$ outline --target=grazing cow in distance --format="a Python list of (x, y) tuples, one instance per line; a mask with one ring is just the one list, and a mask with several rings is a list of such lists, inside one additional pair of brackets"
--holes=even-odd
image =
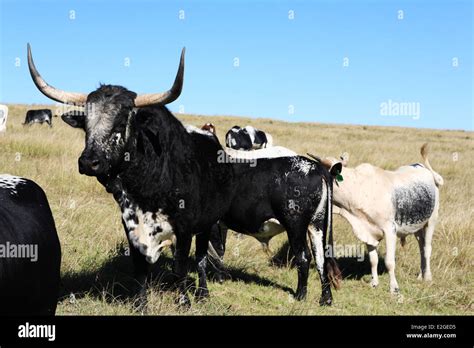
[(85, 130), (86, 144), (79, 160), (79, 173), (96, 177), (114, 196), (122, 211), (122, 220), (131, 249), (137, 279), (142, 286), (140, 293), (141, 303), (146, 304), (146, 288), (151, 264), (157, 261), (163, 249), (176, 238), (173, 269), (179, 280), (179, 304), (189, 306), (186, 278), (192, 237), (196, 233), (196, 259), (199, 283), (195, 298), (200, 299), (208, 296), (206, 275), (208, 242), (211, 227), (218, 221), (222, 221), (233, 230), (254, 235), (265, 221), (275, 218), (285, 227), (298, 267), (298, 284), (295, 297), (300, 301), (306, 297), (310, 255), (306, 238), (309, 230), (322, 287), (320, 305), (330, 305), (333, 301), (330, 286), (331, 281), (336, 285), (333, 274), (337, 273), (337, 264), (325, 255), (326, 235), (332, 235), (332, 179), (326, 169), (318, 163), (303, 157), (285, 157), (269, 159), (260, 159), (257, 167), (221, 159), (225, 151), (208, 131), (188, 131), (183, 125), (165, 106), (179, 97), (182, 89), (184, 70), (184, 49), (174, 84), (169, 91), (162, 93), (139, 95), (121, 86), (102, 85), (90, 94), (73, 93), (59, 90), (47, 84), (36, 70), (28, 45), (28, 60), (30, 72), (35, 85), (43, 94), (56, 101), (86, 106), (84, 114), (62, 117), (67, 124)]
[(5, 105), (0, 105), (0, 133), (5, 132), (6, 130), (6, 124), (8, 116), (8, 107)]
[(52, 127), (52, 113), (50, 109), (40, 109), (38, 110), (28, 110), (26, 116), (25, 120), (24, 125), (29, 125), (37, 123), (41, 124), (46, 123), (51, 127)]
[(439, 203), (439, 188), (443, 183), (443, 178), (431, 168), (428, 158), (428, 147), (425, 143), (421, 149), (421, 154), (425, 164), (418, 163), (401, 167), (394, 171), (385, 170), (366, 163), (360, 165), (354, 168), (347, 168), (348, 156), (341, 156), (341, 161), (334, 158), (327, 158), (321, 161), (327, 168), (342, 175), (342, 179), (334, 188), (334, 211), (344, 217), (351, 225), (354, 233), (362, 241), (367, 244), (371, 266), (372, 280), (371, 284), (374, 288), (379, 284), (377, 270), (378, 258), (377, 247), (381, 239), (385, 237), (386, 243), (385, 265), (390, 276), (390, 291), (398, 294), (399, 288), (395, 275), (395, 260), (396, 238), (400, 236), (403, 246), (405, 239), (408, 235), (414, 234), (418, 242), (421, 256), (421, 270), (419, 278), (427, 281), (431, 281), (430, 259), (432, 247), (432, 239), (438, 217)]
[(227, 132), (226, 137), (226, 146), (233, 149), (238, 150), (247, 150), (259, 149), (273, 146), (273, 140), (270, 134), (266, 133), (251, 126), (247, 126), (243, 128), (238, 126), (234, 126)]
[(0, 175), (0, 315), (54, 315), (56, 309), (60, 278), (61, 249), (53, 218), (46, 195), (38, 185), (27, 179), (9, 175)]

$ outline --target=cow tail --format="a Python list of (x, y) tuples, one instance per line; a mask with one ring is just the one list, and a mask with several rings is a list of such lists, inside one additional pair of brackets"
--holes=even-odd
[(435, 183), (437, 187), (442, 186), (444, 182), (443, 178), (437, 173), (433, 170), (429, 162), (428, 157), (428, 143), (424, 143), (421, 148), (420, 152), (424, 161), (424, 164), (427, 169), (430, 170), (433, 176)]
[(327, 194), (326, 225), (326, 233), (328, 237), (327, 249), (329, 246), (330, 250), (329, 257), (326, 258), (326, 269), (328, 276), (330, 282), (333, 288), (337, 290), (341, 288), (342, 278), (342, 274), (334, 257), (334, 251), (332, 217), (332, 180), (326, 180), (327, 190), (328, 194)]

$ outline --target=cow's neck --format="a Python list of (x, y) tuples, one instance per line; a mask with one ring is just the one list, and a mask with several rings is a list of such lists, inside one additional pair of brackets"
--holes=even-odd
[(356, 174), (354, 168), (350, 168), (344, 167), (342, 171), (343, 181), (341, 182), (336, 182), (333, 186), (333, 201), (335, 205), (346, 210), (350, 211), (353, 204), (351, 200), (353, 192), (351, 190), (357, 189), (356, 178)]
[(182, 170), (173, 170), (173, 168), (189, 168), (193, 155), (189, 135), (180, 122), (163, 106), (138, 110), (130, 130), (130, 136), (126, 151), (128, 161), (124, 161), (118, 173), (124, 191), (135, 199), (144, 200), (154, 199), (171, 194), (174, 188), (182, 185), (175, 185), (179, 181), (185, 182), (187, 173)]

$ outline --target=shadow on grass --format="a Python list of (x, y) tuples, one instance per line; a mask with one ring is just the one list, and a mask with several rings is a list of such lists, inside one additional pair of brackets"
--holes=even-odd
[[(371, 274), (371, 269), (369, 255), (365, 253), (362, 259), (357, 257), (340, 257), (335, 259), (342, 273), (344, 279), (352, 279), (359, 280), (366, 276)], [(294, 257), (288, 242), (285, 242), (274, 255), (271, 260), (271, 264), (277, 267), (288, 267), (295, 268)], [(384, 263), (384, 258), (379, 255), (378, 270), (378, 275), (386, 273), (386, 269)], [(311, 263), (315, 263), (313, 259)]]
[[(341, 271), (344, 279), (355, 280), (359, 280), (366, 276), (371, 276), (371, 269), (369, 257), (366, 252), (362, 260), (356, 257), (341, 257), (336, 259), (336, 260)], [(379, 275), (386, 273), (386, 269), (384, 263), (384, 259), (381, 257), (379, 257), (378, 267), (378, 271), (377, 271)]]
[[(133, 264), (131, 256), (125, 255), (123, 246), (119, 246), (116, 255), (107, 260), (99, 269), (85, 270), (78, 272), (63, 274), (61, 281), (60, 300), (68, 299), (72, 292), (75, 298), (81, 298), (86, 294), (98, 299), (104, 299), (109, 303), (117, 300), (124, 301), (134, 301), (139, 290), (140, 286), (133, 276)], [(169, 270), (172, 264), (171, 258), (162, 255), (153, 267), (152, 274), (152, 280), (153, 284), (160, 282), (160, 290), (172, 290), (175, 282), (172, 274)]]
[[(133, 276), (133, 264), (131, 256), (125, 255), (125, 248), (121, 243), (114, 252), (115, 255), (108, 260), (98, 269), (87, 270), (79, 272), (67, 273), (62, 275), (59, 301), (67, 300), (73, 294), (76, 299), (84, 297), (86, 294), (94, 298), (104, 300), (109, 303), (119, 300), (120, 301), (132, 302), (136, 300), (136, 296), (139, 290), (139, 285)], [(176, 291), (176, 277), (172, 272), (173, 258), (162, 254), (152, 269), (152, 287), (160, 291)], [(252, 283), (277, 288), (290, 293), (294, 293), (291, 288), (277, 284), (268, 279), (255, 274), (249, 273), (244, 269), (228, 267), (226, 270), (231, 278), (226, 281), (241, 281), (248, 284)], [(187, 283), (190, 294), (194, 293), (195, 289), (196, 279), (188, 276)], [(189, 271), (196, 273), (196, 265), (194, 257), (190, 256), (189, 261)], [(208, 279), (215, 279), (215, 274), (210, 266)]]

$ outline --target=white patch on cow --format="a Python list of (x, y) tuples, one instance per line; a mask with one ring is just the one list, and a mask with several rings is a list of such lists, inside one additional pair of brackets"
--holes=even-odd
[(123, 209), (122, 216), (124, 222), (126, 226), (128, 231), (130, 231), (136, 228), (137, 227), (137, 223), (136, 223), (134, 218), (135, 214), (135, 210), (130, 207), (127, 207)]
[(105, 138), (111, 133), (113, 126), (114, 117), (118, 111), (114, 109), (113, 104), (107, 103), (104, 101), (98, 101), (100, 102), (90, 103), (86, 104), (85, 109), (87, 113), (86, 122), (87, 130), (89, 137), (89, 139), (97, 143), (106, 142)]
[(113, 138), (115, 143), (118, 145), (119, 144), (120, 144), (122, 136), (121, 137), (121, 133), (115, 133)]
[(263, 243), (268, 243), (269, 240), (276, 235), (277, 235), (285, 231), (284, 227), (280, 224), (278, 220), (274, 218), (265, 221), (260, 227), (258, 233), (253, 235), (256, 239)]
[(0, 189), (5, 189), (10, 191), (10, 194), (15, 195), (17, 194), (17, 187), (18, 185), (26, 183), (26, 180), (23, 178), (7, 174), (4, 174), (0, 175)]
[(237, 150), (230, 148), (226, 147), (225, 150), (228, 155), (232, 157), (239, 158), (253, 159), (266, 158), (290, 157), (297, 156), (297, 153), (291, 150), (281, 146), (276, 146), (270, 148), (260, 149), (249, 151)]
[(310, 237), (312, 245), (313, 245), (314, 256), (316, 261), (316, 266), (318, 270), (319, 274), (323, 274), (324, 266), (324, 259), (323, 236), (323, 231), (315, 228), (314, 226), (310, 225), (308, 228), (309, 237)]
[(254, 144), (255, 142), (256, 133), (256, 129), (254, 127), (250, 126), (246, 126), (244, 129), (246, 130), (249, 135), (251, 139), (251, 143)]
[(266, 132), (267, 142), (265, 145), (266, 148), (269, 148), (273, 146), (273, 136), (272, 138), (271, 134), (267, 133)]
[(175, 238), (172, 226), (169, 221), (168, 216), (162, 213), (161, 208), (157, 213), (145, 212), (138, 208), (135, 211), (136, 220), (138, 221), (134, 228), (129, 229), (129, 238), (133, 245), (145, 256), (148, 263), (152, 264), (156, 262), (161, 254), (162, 250), (167, 246), (171, 244)]
[(304, 175), (308, 175), (310, 171), (314, 169), (315, 167), (314, 163), (306, 159), (296, 157), (292, 159), (292, 170), (297, 170), (304, 174)]
[(201, 129), (192, 125), (184, 125), (187, 132), (190, 133), (196, 133), (208, 136), (214, 137), (214, 134), (210, 131)]
[(321, 197), (317, 207), (313, 215), (312, 220), (313, 221), (320, 220), (324, 218), (325, 211), (326, 209), (326, 205), (328, 197), (328, 193), (326, 181), (324, 179), (322, 180)]

